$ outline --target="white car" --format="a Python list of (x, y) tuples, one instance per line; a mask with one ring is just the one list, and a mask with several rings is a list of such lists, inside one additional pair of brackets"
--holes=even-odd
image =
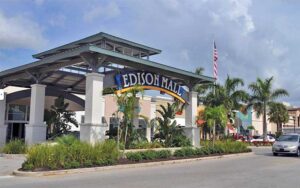
[(279, 154), (294, 154), (299, 157), (300, 157), (300, 137), (299, 135), (294, 133), (295, 134), (291, 134), (281, 135), (273, 145), (272, 148), (273, 155), (276, 156)]
[[(251, 142), (262, 142), (263, 140), (263, 136), (259, 136), (259, 137), (254, 139), (254, 138), (249, 141)], [(270, 142), (275, 142), (275, 138), (269, 135), (267, 135), (267, 140), (265, 141)]]

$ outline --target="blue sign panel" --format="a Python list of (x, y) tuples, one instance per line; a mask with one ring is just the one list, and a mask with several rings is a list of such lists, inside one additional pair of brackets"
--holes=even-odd
[(117, 90), (122, 91), (120, 92), (126, 91), (131, 88), (137, 85), (145, 89), (149, 89), (158, 90), (166, 93), (180, 100), (180, 101), (185, 103), (185, 99), (187, 95), (187, 94), (186, 90), (182, 87), (182, 85), (171, 79), (167, 77), (154, 73), (150, 72), (136, 71), (134, 72), (130, 72), (122, 73), (115, 75), (115, 81), (117, 86)]

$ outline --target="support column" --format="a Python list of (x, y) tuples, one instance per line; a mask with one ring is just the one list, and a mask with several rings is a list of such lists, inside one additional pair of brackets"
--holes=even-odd
[(196, 124), (197, 108), (197, 92), (191, 91), (189, 93), (189, 104), (186, 104), (185, 107), (185, 126), (184, 130), (185, 134), (191, 141), (193, 146), (195, 147), (199, 147), (200, 145), (200, 128), (198, 128)]
[(104, 117), (105, 102), (103, 96), (102, 97), (103, 87), (103, 82), (104, 76), (103, 74), (95, 73), (90, 73), (86, 74), (86, 91), (85, 96), (86, 94), (85, 107), (85, 123), (80, 125), (80, 139), (81, 141), (85, 141), (89, 143), (94, 144), (99, 141), (104, 141), (105, 139), (105, 133), (108, 129), (108, 126), (102, 122), (102, 118)]
[[(155, 102), (151, 102), (150, 109), (150, 115), (149, 124), (151, 120), (155, 118), (156, 118), (156, 104)], [(146, 137), (149, 142), (151, 142), (151, 124), (148, 128), (147, 126), (146, 135)]]
[(31, 85), (31, 90), (30, 111), (30, 117), (29, 124), (25, 124), (25, 142), (29, 145), (40, 143), (46, 141), (46, 133), (47, 127), (45, 122), (44, 121), (45, 98), (45, 90), (46, 86), (44, 85), (38, 84), (35, 84)]
[(7, 130), (7, 124), (5, 124), (6, 105), (6, 93), (4, 93), (4, 100), (0, 100), (0, 148), (4, 146), (6, 144)]
[(138, 128), (139, 126), (139, 118), (140, 108), (139, 101), (140, 99), (136, 97), (135, 99), (134, 110), (133, 114), (133, 118), (132, 122), (135, 128)]

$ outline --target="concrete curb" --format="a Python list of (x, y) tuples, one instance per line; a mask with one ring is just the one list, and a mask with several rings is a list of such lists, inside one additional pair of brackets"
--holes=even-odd
[(8, 159), (13, 159), (24, 158), (27, 156), (24, 154), (5, 154), (1, 153), (0, 156), (1, 157)]
[(71, 169), (63, 170), (48, 171), (34, 172), (29, 172), (21, 171), (17, 170), (13, 171), (13, 175), (17, 176), (28, 177), (32, 177), (51, 176), (60, 175), (75, 174), (91, 172), (98, 172), (110, 170), (128, 169), (131, 168), (150, 167), (159, 165), (176, 164), (204, 160), (217, 159), (228, 158), (238, 156), (243, 156), (252, 155), (253, 153), (254, 152), (250, 152), (246, 153), (243, 153), (215, 156), (196, 158), (186, 159), (172, 160), (166, 161), (152, 162), (144, 163), (128, 164), (109, 166), (98, 167), (86, 168)]
[(272, 146), (249, 146), (247, 147), (251, 149), (256, 148), (262, 148), (260, 149), (267, 148), (272, 148)]

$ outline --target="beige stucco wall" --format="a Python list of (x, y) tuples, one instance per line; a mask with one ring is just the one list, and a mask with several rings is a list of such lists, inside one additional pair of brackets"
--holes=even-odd
[[(258, 119), (257, 117), (255, 113), (256, 112), (252, 113), (252, 125), (254, 126), (256, 134), (262, 135), (263, 133), (263, 118), (262, 114)], [(270, 133), (275, 134), (277, 130), (277, 128), (276, 124), (272, 123), (271, 124), (268, 120), (269, 118), (267, 115), (267, 133), (272, 132)]]
[[(159, 105), (167, 106), (167, 103), (171, 103), (172, 104), (174, 102), (173, 99), (166, 97), (156, 97), (152, 100), (155, 101), (156, 105), (156, 109), (159, 110), (161, 109), (161, 106)], [(185, 111), (184, 108), (181, 115), (176, 115), (176, 118), (180, 119), (185, 118)], [(157, 111), (155, 116), (160, 117), (160, 115)]]

